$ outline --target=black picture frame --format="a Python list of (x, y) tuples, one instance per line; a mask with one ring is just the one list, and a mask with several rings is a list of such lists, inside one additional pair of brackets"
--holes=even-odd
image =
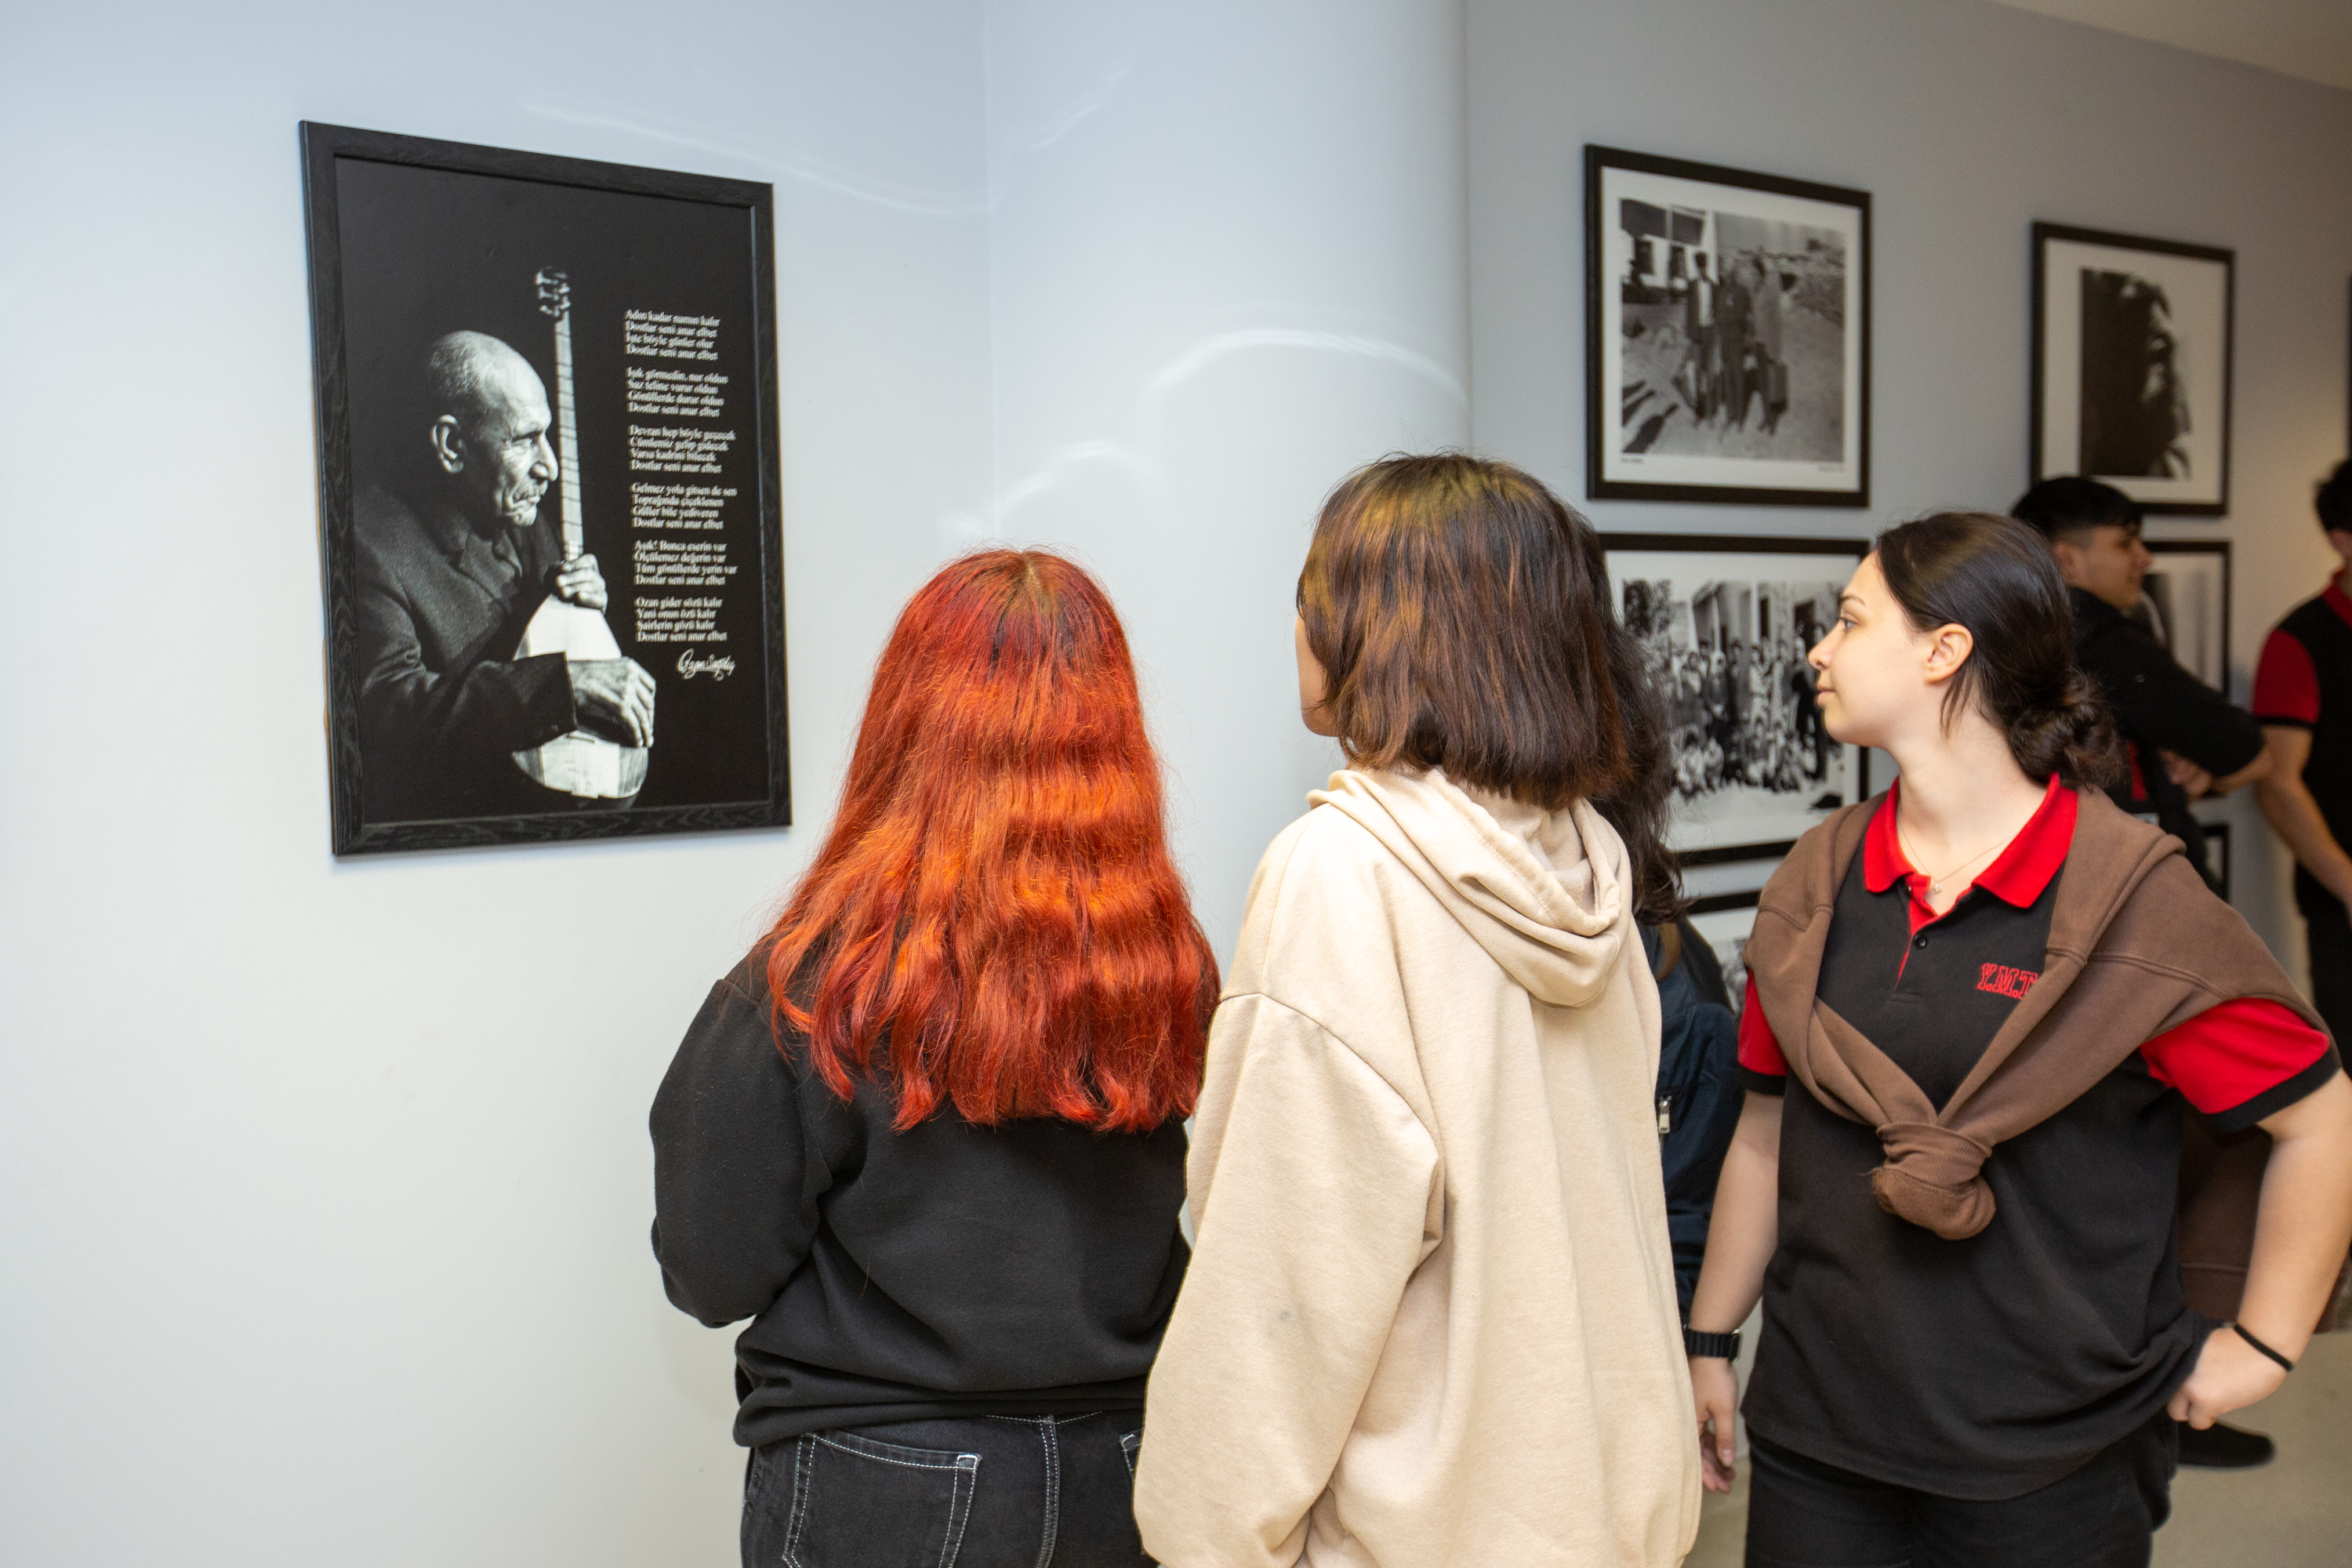
[[(2028, 480), (2085, 473), (2122, 490), (2150, 514), (2222, 516), (2229, 501), (2234, 347), (2234, 250), (2037, 221), (2031, 227), (2032, 341)], [(2159, 363), (2171, 408), (2157, 410), (2144, 389)], [(2096, 310), (2083, 278), (2092, 273), (2126, 281), (2101, 291)], [(2060, 272), (2075, 280), (2073, 291), (2061, 286)], [(2155, 473), (2158, 467), (2183, 468), (2179, 475)]]
[[(333, 854), (338, 856), (789, 826), (792, 815), (784, 634), (772, 185), (501, 149), (307, 121), (299, 126), (309, 252)], [(652, 675), (656, 723), (641, 765), (579, 765), (570, 788), (544, 788), (519, 770), (539, 743), (500, 752), (520, 723), (507, 708), (467, 707), (472, 675), (529, 691), (534, 735), (572, 721), (576, 737), (635, 736), (604, 731), (571, 663), (524, 665), (512, 633), (543, 599), (568, 535), (599, 560), (611, 645)], [(528, 363), (549, 409), (543, 489), (503, 514), (436, 469), (440, 429), (465, 430), (455, 415), (425, 422), (425, 398), (456, 396), (426, 367), (457, 328), (488, 342), (487, 354)], [(497, 625), (469, 644), (470, 616)]]
[(2229, 822), (2200, 819), (2200, 823), (2206, 844), (2207, 868), (2214, 877), (2219, 896), (2227, 903), (2231, 900), (2231, 827)]
[[(1592, 499), (1864, 509), (1870, 505), (1873, 200), (1867, 191), (1591, 144), (1584, 148), (1587, 495)], [(1721, 354), (1719, 337), (1695, 352), (1688, 320), (1712, 311), (1713, 292), (1696, 301), (1691, 285), (1704, 254), (1780, 260), (1765, 271), (1786, 344), (1780, 358), (1780, 410), (1774, 412), (1764, 366), (1744, 373), (1737, 437), (1720, 403), (1721, 376), (1694, 367)], [(1835, 415), (1805, 387), (1826, 384), (1834, 366)], [(1762, 391), (1757, 436), (1749, 437), (1745, 416)], [(1655, 346), (1630, 352), (1625, 345), (1646, 335)], [(1724, 221), (1736, 219), (1743, 232), (1726, 239)], [(1636, 210), (1656, 237), (1633, 228)], [(1745, 306), (1732, 319), (1761, 321)], [(1628, 336), (1626, 310), (1640, 311)]]
[(2219, 538), (2143, 539), (2156, 561), (2144, 583), (2139, 617), (2182, 667), (2226, 696), (2231, 688), (2231, 613), (2233, 595), (2231, 541)]
[[(1793, 686), (1805, 650), (1832, 625), (1838, 593), (1871, 547), (1867, 539), (1609, 532), (1600, 535), (1608, 564), (1612, 605), (1624, 625), (1649, 647), (1669, 707), (1675, 811), (1668, 845), (1690, 867), (1775, 858), (1788, 852), (1801, 834), (1837, 807), (1870, 797), (1870, 752), (1830, 740)], [(1736, 691), (1712, 684), (1729, 676), (1715, 667), (1746, 654), (1755, 668), (1758, 648), (1769, 643), (1773, 656), (1761, 659), (1761, 675)], [(1759, 690), (1770, 700), (1769, 710), (1753, 705)]]

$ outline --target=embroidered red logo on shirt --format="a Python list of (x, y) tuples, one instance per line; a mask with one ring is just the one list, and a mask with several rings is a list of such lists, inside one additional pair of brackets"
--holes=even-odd
[(2004, 995), (2012, 998), (2021, 998), (2040, 977), (2038, 973), (1988, 962), (1981, 966), (1980, 977), (1976, 988), (1979, 991)]

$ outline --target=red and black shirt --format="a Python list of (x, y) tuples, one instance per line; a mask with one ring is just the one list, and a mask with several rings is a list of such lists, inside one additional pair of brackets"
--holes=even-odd
[[(2292, 611), (2268, 637), (2258, 665), (2253, 691), (2253, 715), (2262, 724), (2300, 728), (2312, 731), (2312, 748), (2301, 775), (2337, 844), (2352, 848), (2352, 602), (2339, 582)], [(2298, 904), (2307, 913), (2339, 904), (2300, 866), (2294, 878)]]
[[(2047, 1485), (2155, 1415), (2187, 1374), (2210, 1322), (2187, 1309), (2174, 1239), (2183, 1097), (2222, 1132), (2252, 1124), (2310, 1093), (2338, 1069), (2328, 1038), (2278, 1003), (2238, 999), (2155, 1037), (2065, 1110), (1998, 1147), (1983, 1169), (1999, 1212), (1979, 1236), (1951, 1242), (1878, 1209), (1867, 1176), (1884, 1157), (1874, 1129), (1831, 1111), (1807, 1092), (1786, 1096), (1780, 1159), (1779, 1244), (1766, 1278), (1764, 1334), (1744, 1412), (1771, 1441), (1841, 1468), (1949, 1498), (2003, 1499)], [(1939, 1106), (1954, 1092), (2044, 965), (2058, 875), (2072, 847), (2078, 798), (2053, 780), (2036, 816), (1948, 912), (1937, 917), (1897, 839), (1895, 792), (1883, 801), (1838, 894), (1818, 985), (1819, 997), (1875, 1044)], [(1783, 1092), (1788, 1068), (1751, 987), (1741, 1026), (1742, 1078), (1752, 1090)]]

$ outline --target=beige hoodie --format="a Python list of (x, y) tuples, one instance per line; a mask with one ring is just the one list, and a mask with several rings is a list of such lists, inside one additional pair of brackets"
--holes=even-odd
[(1316, 1568), (1675, 1564), (1693, 1542), (1698, 1518), (1698, 1457), (1671, 1264), (1653, 1100), (1660, 1037), (1656, 994), (1632, 919), (1622, 840), (1587, 804), (1549, 815), (1425, 774), (1340, 772), (1264, 856), (1213, 1026), (1187, 1175), (1198, 1245), (1150, 1385), (1135, 1501), (1147, 1551), (1171, 1568), (1244, 1568), (1303, 1562)]

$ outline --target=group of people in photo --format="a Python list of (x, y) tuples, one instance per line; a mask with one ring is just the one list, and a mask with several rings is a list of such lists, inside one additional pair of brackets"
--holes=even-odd
[[(1346, 762), (1264, 852), (1227, 955), (1212, 952), (1167, 839), (1168, 795), (1119, 616), (1099, 582), (1055, 552), (987, 549), (949, 563), (908, 602), (879, 656), (836, 812), (778, 916), (693, 1017), (653, 1105), (657, 1258), (670, 1300), (736, 1341), (743, 1562), (811, 1568), (1672, 1566), (1696, 1540), (1702, 1495), (1748, 1470), (1747, 1561), (1757, 1568), (2147, 1568), (2178, 1464), (2258, 1464), (2270, 1440), (2226, 1420), (2279, 1389), (2333, 1315), (2352, 1248), (2352, 1092), (2336, 1047), (2352, 1010), (2352, 462), (2318, 490), (2318, 523), (2346, 572), (2284, 620), (2264, 647), (2249, 713), (2188, 675), (2132, 616), (2149, 562), (2131, 501), (2087, 479), (2037, 484), (2006, 513), (1944, 511), (1889, 527), (1835, 595), (1768, 641), (1667, 648), (1612, 590), (1599, 535), (1544, 485), (1508, 463), (1447, 453), (1386, 458), (1340, 479), (1316, 520), (1288, 626), (1299, 721)], [(1840, 745), (1887, 752), (1898, 782), (1832, 812), (1795, 845), (1761, 894), (1736, 998), (1692, 924), (1669, 834), (1677, 795), (1820, 779)], [(2207, 881), (2192, 802), (2248, 786), (2297, 858), (2313, 995)], [(1735, 421), (1770, 384), (1766, 269), (1751, 256), (1693, 310), (1689, 395)], [(1745, 1389), (1733, 1370), (1759, 1303), (1760, 1337)]]
[(1697, 420), (1734, 429), (1744, 428), (1755, 405), (1764, 432), (1774, 434), (1789, 405), (1789, 367), (1785, 351), (1786, 280), (1769, 257), (1759, 251), (1725, 251), (1711, 271), (1709, 252), (1695, 250), (1683, 298), (1684, 362), (1673, 379)]
[(1826, 779), (1834, 745), (1821, 728), (1811, 674), (1794, 641), (1784, 636), (1750, 643), (1733, 637), (1722, 647), (1654, 647), (1654, 659), (1667, 695), (1674, 736), (1674, 786), (1677, 799), (1689, 799), (1736, 784), (1792, 793)]

